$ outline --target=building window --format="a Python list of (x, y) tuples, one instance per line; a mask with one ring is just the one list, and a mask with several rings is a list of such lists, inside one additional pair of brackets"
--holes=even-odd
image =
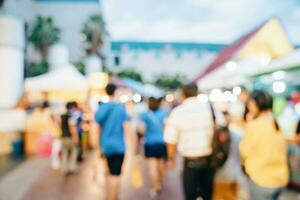
[(180, 60), (182, 58), (182, 54), (179, 50), (178, 52), (177, 50), (176, 55), (177, 60)]
[(119, 56), (115, 56), (114, 59), (114, 65), (116, 66), (120, 66), (120, 57)]

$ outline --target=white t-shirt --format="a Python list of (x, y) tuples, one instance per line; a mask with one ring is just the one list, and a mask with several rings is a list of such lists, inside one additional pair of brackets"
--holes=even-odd
[(193, 97), (187, 99), (179, 106), (172, 111), (169, 117), (166, 122), (166, 126), (164, 136), (165, 142), (172, 144), (177, 144), (178, 150), (181, 155), (185, 157), (194, 157), (207, 156), (211, 154), (212, 150), (211, 145), (213, 133), (213, 122), (212, 115), (209, 103), (204, 103)]

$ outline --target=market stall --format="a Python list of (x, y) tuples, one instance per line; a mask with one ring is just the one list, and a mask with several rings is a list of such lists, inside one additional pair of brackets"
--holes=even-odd
[(72, 100), (83, 101), (86, 97), (88, 89), (88, 82), (85, 77), (78, 72), (71, 64), (66, 66), (62, 67), (45, 74), (31, 78), (25, 79), (25, 91), (29, 93), (44, 92), (48, 93), (49, 100), (63, 101)]

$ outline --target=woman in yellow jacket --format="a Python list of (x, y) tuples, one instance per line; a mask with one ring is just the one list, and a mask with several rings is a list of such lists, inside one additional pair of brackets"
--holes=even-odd
[(287, 146), (284, 136), (279, 130), (278, 126), (271, 112), (272, 104), (272, 97), (268, 93), (261, 91), (253, 91), (247, 106), (249, 110), (251, 118), (246, 125), (244, 137), (240, 144), (240, 151), (242, 159), (243, 159), (246, 172), (250, 180), (250, 190), (251, 200), (277, 200), (283, 188), (288, 184), (289, 174), (288, 169)]

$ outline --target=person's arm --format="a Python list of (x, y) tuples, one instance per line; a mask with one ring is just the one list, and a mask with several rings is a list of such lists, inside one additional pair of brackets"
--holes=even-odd
[(138, 119), (138, 123), (137, 128), (138, 133), (143, 134), (144, 136), (146, 129), (145, 118), (144, 114), (141, 114)]
[(68, 121), (68, 124), (71, 135), (72, 140), (74, 144), (79, 144), (79, 139), (78, 132), (76, 126), (76, 122), (73, 122), (75, 121), (71, 119), (71, 120)]
[(179, 130), (176, 126), (176, 121), (174, 115), (171, 115), (166, 121), (165, 129), (164, 134), (164, 139), (166, 143), (167, 149), (168, 162), (168, 166), (171, 168), (173, 168), (175, 164), (175, 158), (177, 146), (179, 135)]
[(175, 164), (175, 158), (177, 145), (175, 144), (167, 143), (167, 147), (168, 163), (168, 167), (170, 168), (174, 168)]
[(102, 128), (101, 123), (103, 123), (104, 115), (104, 111), (99, 109), (98, 109), (94, 115), (94, 121), (95, 122), (91, 123), (91, 129), (90, 133), (91, 135), (90, 140), (90, 144), (91, 144), (93, 148), (99, 149), (101, 155), (101, 138)]

